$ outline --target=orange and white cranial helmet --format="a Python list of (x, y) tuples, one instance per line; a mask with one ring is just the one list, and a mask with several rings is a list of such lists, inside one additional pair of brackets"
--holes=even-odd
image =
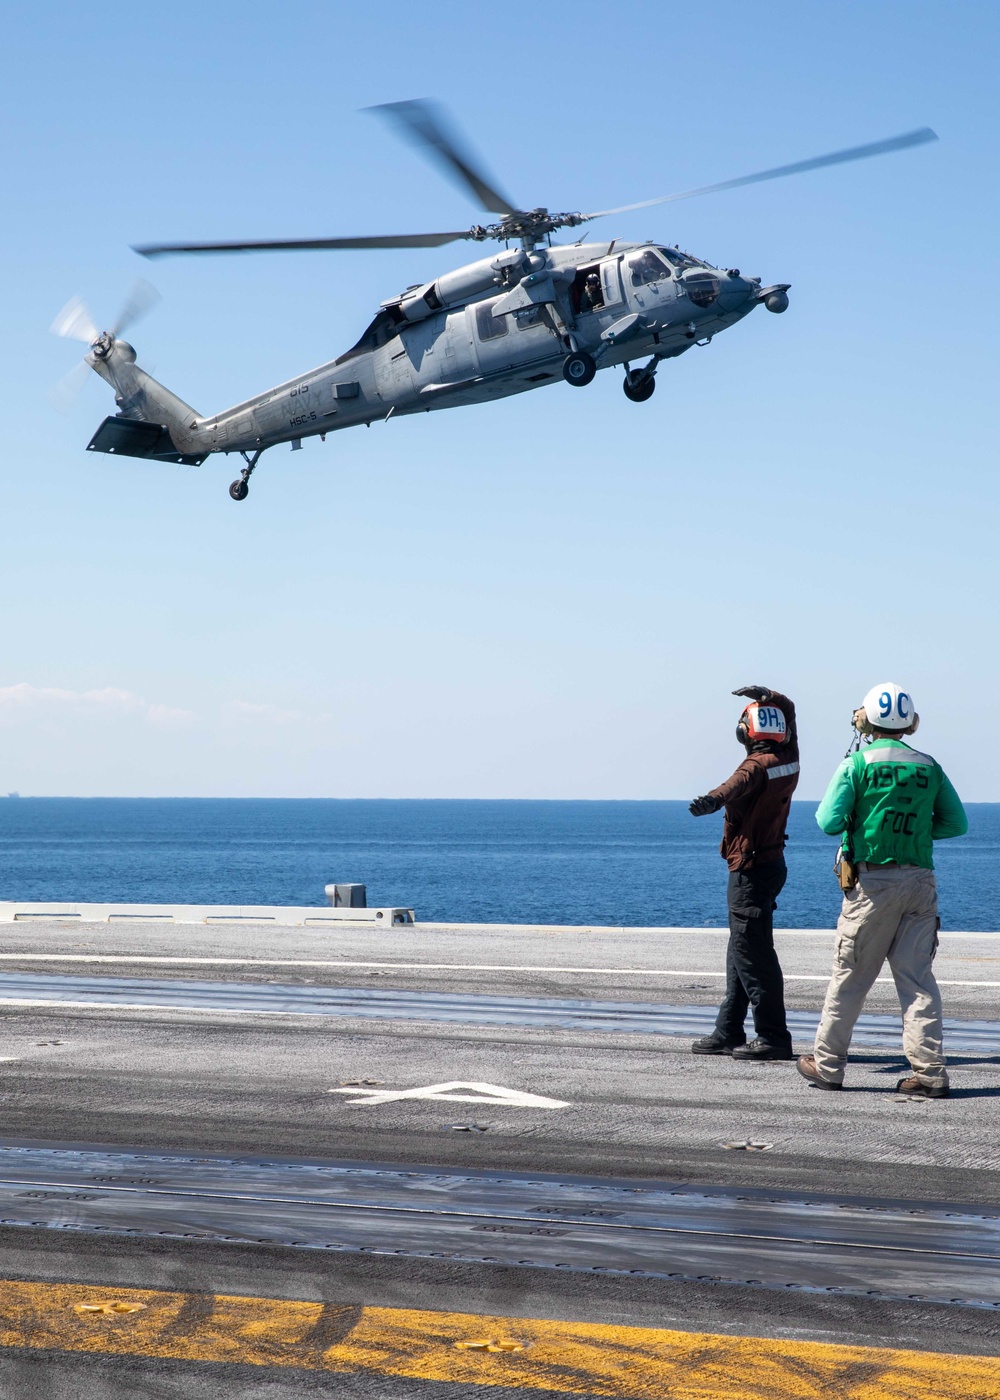
[(768, 741), (779, 744), (787, 742), (790, 737), (786, 717), (783, 711), (775, 705), (758, 702), (753, 702), (746, 707), (740, 720), (738, 728), (738, 738), (742, 730), (747, 739), (740, 741), (751, 743), (761, 741)]

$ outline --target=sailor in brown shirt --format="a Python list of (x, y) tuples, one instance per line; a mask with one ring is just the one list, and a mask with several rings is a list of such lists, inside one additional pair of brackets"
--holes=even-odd
[[(742, 713), (736, 732), (748, 755), (726, 782), (688, 805), (693, 816), (702, 816), (726, 807), (721, 853), (729, 866), (728, 901), (730, 936), (727, 953), (727, 987), (713, 1034), (693, 1042), (693, 1053), (726, 1055), (754, 1061), (794, 1058), (785, 1015), (782, 974), (773, 942), (773, 910), (786, 878), (784, 851), (787, 817), (800, 770), (794, 704), (785, 696), (764, 687), (746, 686), (732, 693), (751, 700)], [(756, 1039), (746, 1043), (745, 1022), (748, 1007), (752, 1007)]]

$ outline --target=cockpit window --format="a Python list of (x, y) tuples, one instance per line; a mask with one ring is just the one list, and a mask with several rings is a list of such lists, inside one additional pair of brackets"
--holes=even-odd
[(679, 268), (692, 268), (700, 265), (697, 260), (677, 248), (672, 248), (661, 248), (657, 250), (671, 264)]
[(646, 250), (629, 260), (632, 286), (640, 286), (671, 277), (671, 270), (653, 250)]

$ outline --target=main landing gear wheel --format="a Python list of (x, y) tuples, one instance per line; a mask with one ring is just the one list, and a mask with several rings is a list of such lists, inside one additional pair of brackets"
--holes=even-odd
[(593, 357), (585, 351), (575, 351), (566, 356), (562, 368), (563, 377), (571, 385), (581, 387), (590, 384), (596, 375), (597, 367)]
[(626, 396), (630, 401), (638, 403), (648, 401), (652, 396), (656, 387), (656, 381), (653, 374), (644, 374), (626, 375), (623, 384), (623, 389)]
[(249, 485), (244, 479), (240, 478), (232, 483), (229, 488), (229, 493), (232, 499), (236, 501), (241, 501), (247, 498), (249, 491)]

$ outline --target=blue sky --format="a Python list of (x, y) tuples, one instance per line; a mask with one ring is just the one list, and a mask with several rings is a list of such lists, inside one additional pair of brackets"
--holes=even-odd
[[(4, 416), (0, 790), (66, 794), (365, 796), (687, 797), (714, 784), (736, 763), (734, 685), (762, 680), (792, 693), (802, 712), (805, 797), (818, 795), (847, 742), (849, 712), (872, 683), (891, 677), (911, 686), (925, 720), (921, 735), (970, 800), (1000, 800), (1000, 751), (962, 741), (994, 714), (997, 689), (996, 337), (998, 312), (996, 63), (1000, 10), (984, 1), (850, 0), (692, 6), (554, 2), (528, 11), (465, 3), (177, 3), (154, 7), (24, 6), (6, 19), (0, 88), (5, 333), (0, 348)], [(429, 252), (313, 254), (142, 262), (128, 245), (164, 239), (330, 235), (462, 227), (482, 213), (362, 107), (417, 96), (444, 101), (500, 183), (528, 207), (603, 209), (930, 125), (942, 140), (911, 152), (605, 220), (594, 235), (677, 242), (716, 263), (793, 285), (784, 317), (763, 312), (664, 369), (650, 404), (627, 403), (614, 370), (583, 391), (560, 385), (500, 404), (421, 416), (268, 453), (242, 506), (228, 499), (232, 459), (189, 470), (85, 454), (86, 442), (113, 402), (95, 375), (68, 418), (51, 410), (46, 391), (72, 366), (78, 347), (48, 335), (53, 314), (76, 292), (108, 323), (135, 275), (149, 276), (164, 300), (132, 334), (142, 363), (200, 411), (214, 411), (330, 358), (353, 342), (382, 298), (466, 260), (462, 245)]]

